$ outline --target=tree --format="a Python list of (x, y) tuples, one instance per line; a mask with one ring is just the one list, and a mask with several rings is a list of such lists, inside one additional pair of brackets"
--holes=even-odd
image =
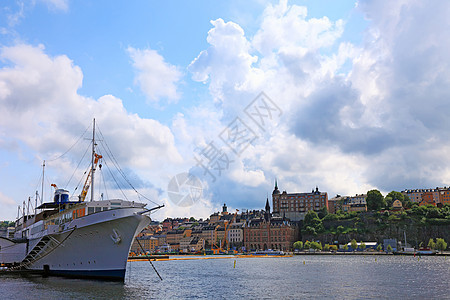
[(433, 239), (434, 238), (430, 238), (428, 243), (428, 247), (432, 249), (435, 249), (436, 245)]
[(378, 244), (376, 249), (378, 250), (376, 251), (381, 251), (382, 249), (382, 245), (380, 244)]
[(315, 250), (322, 250), (322, 244), (319, 242), (312, 241), (311, 244), (311, 248)]
[(354, 239), (352, 239), (350, 243), (351, 243), (351, 248), (352, 246), (353, 251), (357, 250), (358, 246), (357, 241)]
[(394, 201), (396, 200), (400, 200), (402, 202), (402, 206), (404, 201), (404, 195), (401, 193), (396, 191), (392, 191), (388, 194), (387, 194), (385, 198), (386, 202), (386, 206), (387, 208), (391, 207)]
[(329, 244), (325, 244), (323, 247), (324, 252), (325, 251), (329, 251), (330, 249), (330, 245)]
[(310, 249), (311, 247), (311, 242), (307, 241), (304, 243), (304, 249)]
[(447, 244), (443, 238), (437, 238), (436, 241), (436, 249), (437, 249), (442, 252), (447, 249)]
[(293, 245), (294, 249), (298, 249), (299, 250), (303, 249), (303, 242), (301, 241), (296, 241)]
[(344, 244), (343, 249), (345, 251), (349, 250), (348, 249), (348, 244)]
[(389, 252), (392, 252), (393, 250), (390, 244), (388, 245), (386, 250)]
[(318, 217), (321, 219), (325, 218), (328, 214), (328, 211), (325, 205), (324, 207), (323, 207), (319, 210)]
[(316, 212), (312, 210), (309, 210), (306, 214), (304, 220), (303, 225), (304, 223), (304, 227), (308, 226), (315, 227), (319, 224), (321, 224), (321, 221)]
[(366, 244), (362, 241), (361, 240), (360, 245), (361, 250), (363, 250), (364, 251), (366, 247)]
[(367, 192), (366, 203), (367, 201), (367, 206), (368, 210), (379, 210), (384, 207), (385, 207), (385, 203), (384, 198), (380, 191), (376, 190), (371, 190)]

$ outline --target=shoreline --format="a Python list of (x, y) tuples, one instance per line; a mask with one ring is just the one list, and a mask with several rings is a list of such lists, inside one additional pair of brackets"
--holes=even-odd
[[(148, 260), (155, 261), (168, 261), (189, 260), (212, 259), (252, 258), (287, 258), (295, 256), (319, 256), (324, 255), (328, 256), (332, 255), (343, 256), (341, 255), (348, 256), (415, 256), (412, 254), (398, 254), (382, 252), (302, 252), (300, 253), (289, 253), (286, 255), (253, 255), (249, 254), (223, 255), (204, 255), (200, 254), (182, 255), (161, 255), (139, 256), (129, 257), (127, 261), (144, 261)], [(446, 252), (442, 253), (437, 253), (433, 255), (420, 255), (416, 254), (416, 257), (425, 257), (423, 256), (431, 257), (436, 256), (441, 257), (445, 257), (450, 256), (450, 252)]]

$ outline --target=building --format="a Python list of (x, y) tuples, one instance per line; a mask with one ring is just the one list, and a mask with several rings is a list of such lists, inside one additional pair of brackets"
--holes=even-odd
[(356, 194), (355, 196), (345, 197), (344, 198), (342, 202), (342, 211), (346, 212), (361, 211), (367, 211), (367, 207), (366, 200), (367, 195), (365, 194), (359, 194), (361, 195)]
[(342, 209), (342, 202), (344, 198), (340, 195), (336, 195), (336, 196), (328, 200), (328, 212), (331, 214), (336, 214), (337, 212), (337, 211)]
[(357, 194), (354, 196), (347, 196), (335, 195), (337, 196), (328, 200), (328, 213), (336, 214), (340, 209), (342, 212), (363, 211), (367, 211), (367, 205), (366, 201), (367, 195), (365, 194)]
[(270, 208), (268, 198), (266, 204), (266, 208), (263, 216), (256, 217), (248, 220), (244, 223), (243, 230), (243, 242), (245, 249), (249, 251), (256, 250), (265, 250), (269, 249), (287, 251), (291, 251), (293, 248), (293, 244), (296, 240), (298, 235), (298, 230), (290, 221), (285, 218), (279, 217), (273, 217), (270, 212)]
[(394, 201), (392, 205), (392, 210), (396, 211), (400, 211), (403, 210), (402, 202), (401, 201), (397, 199), (397, 200)]
[(228, 232), (228, 240), (229, 242), (231, 247), (234, 247), (239, 248), (243, 246), (243, 227), (244, 223), (234, 223), (236, 224), (231, 224), (229, 229)]
[(326, 192), (320, 192), (318, 187), (310, 193), (290, 193), (288, 194), (285, 190), (281, 193), (278, 189), (277, 183), (276, 181), (274, 190), (272, 194), (273, 213), (288, 218), (292, 221), (296, 221), (303, 220), (306, 213), (310, 210), (316, 211), (317, 212), (324, 207), (328, 208), (328, 196)]
[(131, 252), (136, 253), (134, 254), (140, 253), (155, 252), (156, 249), (158, 245), (158, 239), (151, 236), (143, 236), (139, 237), (136, 237), (131, 247)]
[(438, 189), (439, 193), (439, 201), (442, 205), (447, 204), (449, 204), (450, 206), (450, 187), (443, 187), (445, 188), (440, 188)]
[(418, 203), (420, 205), (432, 204), (432, 205), (436, 206), (436, 204), (441, 203), (440, 198), (441, 198), (440, 193), (441, 191), (444, 192), (444, 196), (447, 189), (447, 188), (437, 188), (433, 189), (408, 189), (401, 192), (403, 195), (408, 196), (410, 200), (414, 203)]

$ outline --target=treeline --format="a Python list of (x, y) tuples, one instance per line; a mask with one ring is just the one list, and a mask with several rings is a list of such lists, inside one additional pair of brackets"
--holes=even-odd
[[(399, 231), (403, 232), (405, 228), (419, 230), (423, 233), (418, 241), (426, 242), (431, 238), (444, 238), (448, 239), (448, 232), (450, 232), (450, 205), (445, 205), (441, 208), (430, 205), (422, 206), (412, 205), (410, 209), (397, 211), (387, 210), (363, 212), (345, 212), (339, 211), (335, 214), (328, 213), (325, 207), (317, 213), (311, 210), (306, 214), (301, 227), (302, 240), (305, 241), (306, 239), (328, 241), (342, 240), (348, 238), (347, 242), (354, 237), (364, 240), (379, 240), (399, 236)], [(440, 228), (440, 231), (426, 230), (429, 228)]]
[(14, 227), (15, 222), (9, 221), (0, 221), (0, 228)]

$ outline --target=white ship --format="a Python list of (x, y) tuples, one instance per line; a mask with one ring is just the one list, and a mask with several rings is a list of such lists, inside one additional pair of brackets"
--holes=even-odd
[[(149, 213), (164, 206), (159, 206), (147, 210), (144, 203), (116, 199), (93, 201), (94, 175), (97, 163), (101, 156), (95, 153), (95, 120), (92, 144), (92, 165), (81, 194), (74, 199), (70, 198), (69, 191), (55, 187), (53, 202), (44, 203), (35, 209), (35, 213), (26, 215), (25, 208), (21, 217), (16, 220), (14, 237), (8, 238), (0, 238), (0, 262), (4, 272), (11, 271), (32, 271), (41, 272), (48, 275), (56, 275), (86, 278), (100, 278), (120, 281), (124, 281), (127, 260), (131, 245), (136, 235), (151, 222)], [(91, 202), (84, 201), (89, 188), (91, 186)]]

